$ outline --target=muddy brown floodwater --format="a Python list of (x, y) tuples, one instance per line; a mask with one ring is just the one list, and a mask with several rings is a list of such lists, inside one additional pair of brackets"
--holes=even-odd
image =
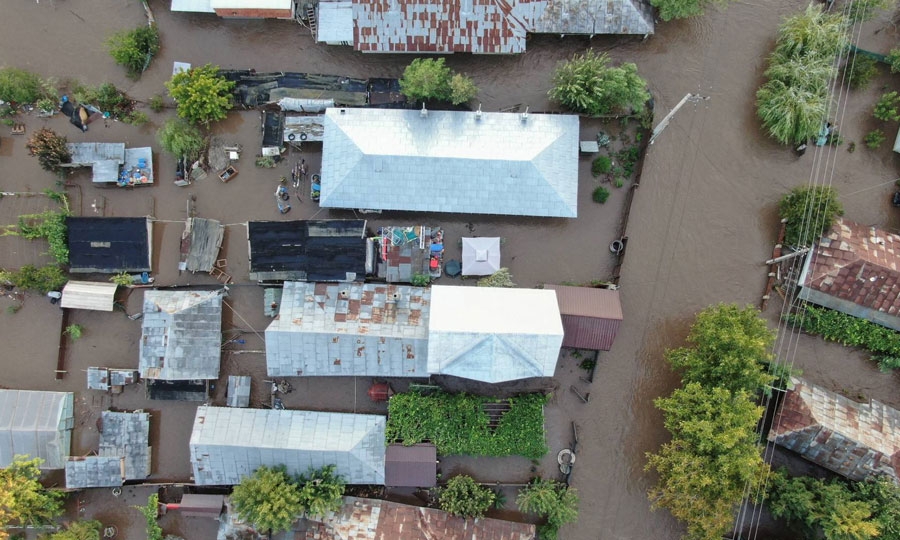
[[(711, 98), (683, 108), (649, 152), (631, 214), (628, 248), (620, 282), (626, 320), (612, 351), (601, 355), (587, 405), (563, 390), (554, 399), (554, 418), (574, 418), (579, 428), (579, 457), (572, 477), (582, 499), (580, 521), (563, 529), (562, 539), (677, 539), (682, 529), (664, 512), (651, 512), (645, 493), (654, 480), (643, 471), (645, 455), (667, 439), (651, 400), (670, 391), (677, 382), (662, 360), (663, 350), (681, 344), (695, 312), (715, 302), (758, 303), (765, 281), (765, 266), (777, 229), (776, 202), (785, 191), (810, 179), (815, 153), (798, 158), (763, 135), (754, 115), (753, 101), (781, 17), (803, 8), (806, 0), (759, 0), (737, 3), (694, 20), (659, 25), (657, 34), (645, 41), (629, 38), (531, 37), (527, 53), (514, 57), (455, 55), (447, 63), (475, 78), (485, 111), (525, 103), (532, 111), (551, 110), (545, 95), (555, 63), (589, 46), (606, 51), (616, 60), (634, 61), (651, 86), (658, 120), (689, 91)], [(77, 79), (91, 84), (111, 81), (142, 102), (161, 92), (175, 60), (223, 67), (332, 73), (360, 77), (400, 75), (409, 55), (365, 56), (344, 48), (315, 45), (307, 31), (289, 22), (223, 21), (208, 15), (171, 14), (166, 0), (150, 0), (162, 33), (163, 49), (140, 81), (129, 81), (106, 53), (102, 43), (111, 32), (145, 23), (139, 3), (116, 0), (24, 0), (6, 3), (0, 22), (0, 65), (17, 65), (60, 80)], [(155, 215), (156, 273), (161, 283), (213, 285), (211, 277), (176, 272), (177, 246), (188, 197), (194, 195), (198, 214), (228, 223), (223, 253), (236, 280), (225, 313), (225, 327), (243, 329), (247, 344), (223, 357), (223, 371), (264, 377), (261, 332), (265, 327), (260, 290), (247, 282), (246, 235), (245, 220), (351, 216), (346, 212), (319, 211), (309, 202), (295, 201), (292, 213), (279, 217), (272, 201), (273, 183), (289, 169), (255, 170), (250, 157), (258, 143), (258, 114), (250, 111), (234, 114), (215, 129), (218, 138), (247, 148), (239, 177), (226, 185), (209, 179), (181, 189), (166, 180), (174, 165), (171, 156), (155, 153), (157, 185), (141, 190), (103, 190), (92, 187), (85, 172), (72, 177), (71, 194), (76, 213), (84, 215)], [(185, 480), (190, 473), (186, 449), (194, 407), (186, 404), (147, 402), (138, 388), (112, 398), (85, 393), (82, 370), (90, 365), (135, 366), (140, 326), (119, 314), (74, 314), (87, 332), (68, 352), (69, 376), (54, 381), (60, 312), (39, 298), (31, 297), (16, 315), (0, 315), (3, 347), (2, 387), (79, 391), (78, 423), (85, 427), (73, 448), (86, 453), (97, 439), (88, 427), (101, 407), (149, 408), (154, 414), (154, 480)], [(442, 215), (384, 214), (375, 223), (442, 223), (453, 237), (463, 234), (471, 223), (477, 234), (505, 236), (504, 259), (521, 285), (608, 278), (613, 266), (606, 247), (615, 234), (625, 190), (616, 190), (605, 207), (590, 202), (589, 163), (583, 158), (577, 221)], [(849, 218), (897, 231), (898, 217), (888, 203), (899, 160), (889, 149), (867, 152), (860, 141), (873, 126), (868, 113), (882, 86), (893, 82), (885, 74), (866, 90), (852, 93), (846, 112), (833, 114), (846, 141), (856, 141), (860, 149), (851, 154), (842, 147), (824, 154)], [(857, 397), (878, 399), (897, 406), (897, 375), (881, 374), (860, 354), (811, 338), (801, 338), (795, 362), (811, 380)], [(39, 191), (55, 183), (24, 150), (24, 139), (0, 134), (0, 191)], [(26, 118), (29, 132), (45, 124), (77, 141), (123, 141), (132, 146), (154, 144), (154, 131), (172, 111), (151, 115), (152, 126), (136, 128), (117, 123), (93, 124), (85, 135), (59, 119)], [(364, 398), (364, 381), (352, 390), (331, 379), (312, 386), (303, 379), (295, 405), (338, 410), (379, 410)], [(884, 53), (899, 40), (887, 15), (862, 27), (861, 46)], [(11, 265), (40, 262), (42, 250), (12, 237), (0, 238), (0, 262)], [(0, 198), (1, 222), (14, 223), (16, 215), (43, 207), (40, 198)], [(188, 538), (209, 539), (207, 528), (176, 525)], [(142, 295), (137, 290), (126, 302), (129, 313), (138, 312)], [(320, 155), (312, 145), (303, 153), (315, 171)], [(139, 519), (127, 538), (142, 538)], [(779, 307), (774, 302), (765, 315), (776, 321)], [(590, 136), (597, 127), (586, 124), (582, 133)], [(253, 401), (266, 398), (257, 385)], [(220, 382), (213, 399), (222, 399)], [(554, 423), (551, 433), (566, 431)]]

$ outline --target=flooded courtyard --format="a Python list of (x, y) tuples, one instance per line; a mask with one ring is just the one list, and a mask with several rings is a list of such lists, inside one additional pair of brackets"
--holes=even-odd
[[(600, 356), (590, 391), (590, 401), (584, 404), (565, 384), (556, 390), (548, 420), (552, 454), (569, 443), (571, 419), (578, 427), (578, 460), (571, 479), (582, 499), (580, 521), (560, 531), (565, 540), (678, 538), (681, 529), (664, 511), (651, 512), (645, 493), (654, 480), (643, 471), (645, 455), (667, 439), (652, 399), (669, 392), (678, 381), (663, 362), (663, 350), (680, 345), (696, 312), (714, 302), (759, 303), (778, 226), (777, 201), (788, 189), (808, 182), (816, 157), (812, 151), (800, 158), (772, 142), (760, 130), (753, 103), (781, 17), (805, 7), (803, 0), (738, 2), (695, 20), (659, 24), (655, 35), (647, 39), (531, 36), (527, 53), (515, 57), (450, 55), (448, 65), (471, 76), (481, 89), (478, 99), (486, 112), (521, 104), (533, 111), (554, 111), (546, 96), (555, 63), (589, 46), (608, 52), (617, 61), (634, 61), (652, 89), (658, 120), (689, 91), (710, 98), (684, 107), (648, 152), (628, 223), (628, 244), (620, 281), (625, 320), (613, 350)], [(102, 46), (108, 34), (145, 23), (140, 3), (115, 0), (43, 0), (9, 5), (0, 21), (0, 63), (32, 70), (43, 76), (94, 84), (110, 81), (142, 103), (163, 92), (174, 61), (217, 64), (225, 68), (331, 73), (359, 77), (398, 77), (411, 57), (400, 55), (363, 55), (346, 48), (315, 45), (307, 30), (289, 22), (223, 21), (212, 16), (168, 13), (168, 0), (150, 1), (164, 46), (140, 81), (130, 81)], [(178, 244), (191, 198), (197, 215), (227, 224), (222, 254), (233, 278), (222, 327), (238, 330), (246, 343), (227, 348), (221, 372), (265, 378), (262, 332), (267, 325), (260, 288), (248, 280), (246, 220), (355, 217), (352, 212), (325, 211), (295, 192), (290, 213), (280, 216), (271, 197), (278, 180), (301, 157), (317, 172), (322, 148), (310, 143), (274, 170), (252, 166), (260, 138), (258, 111), (239, 111), (214, 128), (217, 139), (244, 147), (239, 176), (225, 185), (211, 176), (186, 187), (173, 186), (174, 158), (155, 152), (156, 186), (136, 189), (97, 189), (85, 170), (68, 179), (74, 212), (79, 215), (154, 216), (154, 270), (159, 284), (216, 286), (211, 276), (177, 271)], [(81, 436), (73, 442), (73, 452), (85, 452), (96, 444), (95, 414), (104, 407), (152, 411), (153, 481), (187, 481), (190, 475), (187, 446), (195, 404), (146, 401), (142, 386), (113, 397), (85, 392), (83, 370), (90, 366), (135, 367), (141, 325), (121, 313), (75, 312), (71, 321), (85, 326), (85, 336), (66, 350), (67, 377), (55, 380), (61, 311), (41, 297), (31, 295), (16, 314), (1, 314), (4, 347), (2, 387), (74, 391)], [(582, 156), (577, 220), (399, 213), (368, 214), (369, 226), (441, 224), (450, 240), (446, 258), (459, 258), (455, 238), (472, 235), (504, 237), (503, 260), (520, 286), (609, 279), (616, 263), (607, 246), (617, 235), (628, 185), (616, 190), (605, 206), (591, 202), (590, 159)], [(852, 154), (843, 145), (820, 154), (833, 168), (833, 181), (849, 219), (898, 231), (900, 216), (889, 204), (900, 161), (889, 149), (867, 151), (861, 140), (871, 126), (870, 108), (891, 77), (884, 73), (865, 90), (852, 92), (838, 123), (846, 140), (859, 144)], [(826, 387), (898, 406), (898, 375), (880, 373), (865, 355), (803, 336), (794, 362), (806, 377)], [(288, 407), (383, 413), (365, 394), (370, 380), (294, 379)], [(152, 124), (139, 128), (116, 122), (95, 122), (85, 134), (58, 117), (47, 120), (26, 116), (29, 133), (45, 125), (75, 141), (125, 142), (127, 146), (156, 146), (155, 131), (174, 110), (156, 114), (146, 109)], [(55, 180), (25, 150), (26, 138), (9, 136), (0, 130), (0, 192), (36, 192), (55, 187)], [(900, 41), (887, 14), (863, 27), (859, 45), (883, 53)], [(42, 249), (14, 237), (1, 237), (2, 264), (42, 262)], [(0, 224), (14, 223), (18, 215), (41, 210), (42, 196), (0, 198)], [(557, 367), (560, 380), (578, 380), (581, 370), (566, 362)], [(128, 314), (140, 311), (142, 291), (135, 289), (125, 303)], [(255, 385), (253, 406), (269, 398), (263, 385)], [(605, 126), (582, 122), (583, 140)], [(774, 301), (765, 312), (775, 325), (780, 306)], [(213, 393), (214, 402), (225, 396), (221, 379)]]

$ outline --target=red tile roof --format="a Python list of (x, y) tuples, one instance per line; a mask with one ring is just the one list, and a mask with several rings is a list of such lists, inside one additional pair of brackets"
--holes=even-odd
[(900, 317), (900, 237), (877, 228), (864, 226), (846, 219), (838, 219), (830, 231), (820, 239), (809, 261), (803, 286), (866, 308)]
[(845, 397), (809, 383), (801, 379), (793, 379), (795, 386), (786, 395), (768, 436), (769, 440), (796, 452), (805, 458), (826, 468), (853, 480), (861, 480), (872, 474), (884, 474), (900, 481), (900, 412), (876, 401), (867, 404), (855, 402)]
[(440, 510), (419, 507), (379, 500), (350, 497), (344, 497), (344, 504), (340, 511), (330, 514), (316, 523), (311, 523), (306, 536), (307, 540), (519, 540), (535, 540), (535, 525), (492, 519), (465, 519), (452, 516)]

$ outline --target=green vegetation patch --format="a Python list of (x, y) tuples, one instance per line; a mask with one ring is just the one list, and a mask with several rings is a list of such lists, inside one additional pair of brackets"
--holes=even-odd
[[(502, 400), (463, 394), (450, 394), (442, 393), (426, 396), (415, 393), (406, 393), (393, 396), (390, 401), (386, 433), (386, 442), (410, 445), (426, 441), (435, 444), (440, 455), (462, 454), (466, 455), (495, 456), (520, 455), (530, 459), (539, 459), (548, 452), (545, 436), (543, 408), (548, 398), (541, 394), (530, 394)], [(492, 430), (489, 425), (489, 418), (482, 408), (483, 403), (508, 402), (511, 408), (501, 418), (496, 429)]]

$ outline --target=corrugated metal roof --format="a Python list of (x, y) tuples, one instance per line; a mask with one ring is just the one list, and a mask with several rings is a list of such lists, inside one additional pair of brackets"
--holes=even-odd
[(385, 485), (391, 487), (417, 487), (424, 488), (436, 486), (437, 461), (436, 446), (423, 443), (410, 446), (406, 446), (394, 444), (387, 447), (385, 461)]
[(897, 459), (900, 453), (900, 411), (873, 400), (869, 403), (859, 403), (798, 378), (793, 378), (794, 388), (788, 391), (768, 435), (769, 440), (796, 452), (805, 458), (853, 480), (860, 481), (871, 475), (884, 474), (896, 481), (900, 480), (900, 463)]
[(295, 221), (248, 221), (248, 235), (250, 251), (250, 280), (362, 281), (365, 277), (366, 245), (365, 235), (366, 220), (299, 220)]
[(533, 377), (553, 377), (563, 337), (563, 328), (555, 293), (549, 290), (504, 288), (433, 286), (431, 318), (429, 327), (428, 366), (429, 373), (450, 375), (493, 383)]
[(529, 20), (529, 31), (535, 33), (568, 34), (634, 34), (641, 35), (654, 33), (654, 18), (652, 8), (645, 0), (551, 0), (534, 2), (518, 2), (518, 4), (530, 5), (534, 7)]
[(113, 283), (77, 281), (68, 281), (62, 291), (61, 308), (96, 310), (105, 311), (112, 311), (114, 306), (114, 297), (118, 286)]
[(191, 232), (187, 238), (182, 240), (182, 246), (186, 241), (189, 245), (185, 261), (187, 270), (192, 271), (210, 272), (217, 260), (224, 236), (224, 227), (219, 220), (199, 218), (188, 218), (186, 228)]
[(124, 475), (126, 480), (139, 480), (148, 477), (151, 471), (151, 449), (149, 445), (149, 436), (150, 414), (143, 412), (122, 412), (102, 411), (101, 416), (101, 428), (99, 450), (99, 456), (124, 458)]
[(55, 392), (0, 389), (0, 467), (5, 468), (11, 464), (15, 455), (26, 455), (43, 459), (41, 469), (61, 469), (65, 467), (66, 458), (69, 454), (71, 443), (71, 434), (74, 424), (73, 394), (68, 392)]
[(70, 217), (66, 218), (68, 238), (70, 273), (114, 273), (123, 271), (136, 272), (150, 271), (152, 258), (152, 222), (149, 218), (105, 217)]
[(579, 118), (572, 115), (529, 114), (526, 119), (515, 113), (482, 113), (451, 111), (428, 111), (424, 118), (419, 111), (382, 109), (349, 108), (326, 110), (320, 205), (324, 207), (514, 215), (575, 218), (577, 214)]
[(144, 296), (141, 340), (139, 346), (141, 377), (148, 379), (179, 380), (218, 379), (221, 348), (222, 290), (204, 291), (172, 291), (146, 290)]
[(588, 287), (577, 287), (554, 285), (545, 285), (546, 289), (555, 291), (556, 293), (565, 333), (563, 346), (567, 347), (594, 350), (610, 350), (612, 346), (623, 317), (618, 291)]
[(317, 42), (339, 43), (343, 42), (350, 43), (354, 42), (354, 17), (352, 1), (321, 1), (318, 3), (317, 36)]
[(427, 377), (427, 347), (430, 289), (400, 285), (345, 283), (341, 284), (285, 282), (278, 316), (265, 331), (267, 371), (270, 376), (344, 376)]
[(235, 485), (261, 465), (271, 466), (284, 465), (290, 474), (305, 473), (309, 467), (320, 468), (327, 465), (336, 465), (336, 471), (350, 484), (384, 484), (385, 428), (385, 417), (376, 415), (350, 414), (288, 410), (226, 408), (202, 406), (197, 410), (190, 442), (190, 451), (195, 483), (199, 485)]
[(184, 494), (179, 504), (179, 509), (182, 515), (188, 517), (204, 517), (217, 518), (221, 514), (225, 504), (225, 497), (221, 495), (189, 494)]
[(250, 403), (251, 383), (251, 376), (229, 376), (227, 390), (227, 406), (232, 407), (248, 407)]

